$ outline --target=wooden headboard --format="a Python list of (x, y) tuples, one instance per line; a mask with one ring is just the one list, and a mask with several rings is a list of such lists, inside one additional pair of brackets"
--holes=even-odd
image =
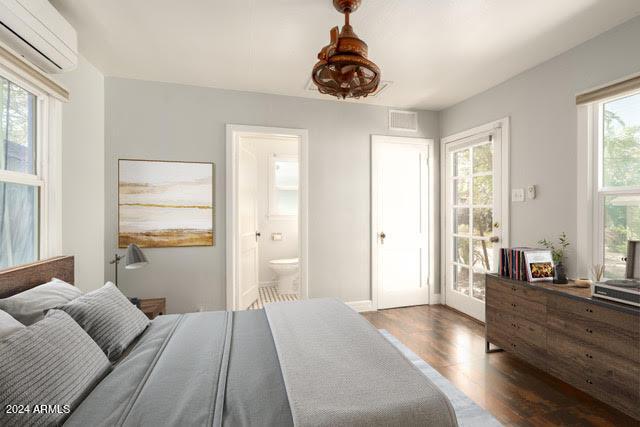
[(5, 298), (34, 287), (48, 282), (54, 277), (74, 285), (74, 256), (62, 256), (15, 267), (5, 270), (0, 270), (0, 298)]

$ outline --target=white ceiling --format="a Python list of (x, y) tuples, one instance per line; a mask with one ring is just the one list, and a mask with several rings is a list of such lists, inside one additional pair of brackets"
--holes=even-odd
[[(106, 75), (130, 78), (306, 97), (326, 97), (305, 89), (317, 52), (329, 41), (329, 28), (343, 21), (330, 0), (54, 0), (52, 2), (78, 30), (81, 52)], [(438, 110), (462, 101), (640, 14), (640, 0), (363, 0), (361, 7), (352, 17), (352, 24), (357, 34), (369, 44), (370, 56), (382, 69), (382, 78), (394, 83), (377, 97), (359, 101), (376, 104)]]

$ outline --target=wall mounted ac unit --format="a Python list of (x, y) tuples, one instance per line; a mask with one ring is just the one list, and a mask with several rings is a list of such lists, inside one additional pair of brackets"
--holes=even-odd
[(0, 44), (46, 73), (59, 73), (75, 69), (78, 61), (77, 36), (76, 31), (54, 7), (46, 0), (0, 0)]

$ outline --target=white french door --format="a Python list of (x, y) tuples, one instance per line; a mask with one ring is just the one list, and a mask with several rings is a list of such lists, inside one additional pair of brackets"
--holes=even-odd
[(508, 226), (503, 215), (504, 190), (507, 184), (503, 163), (503, 140), (501, 128), (492, 128), (488, 130), (444, 143), (444, 202), (445, 225), (443, 238), (444, 254), (445, 298), (446, 304), (481, 321), (485, 321), (485, 273), (497, 271), (499, 252), (503, 238), (503, 230)]
[(259, 283), (258, 279), (259, 265), (257, 215), (257, 196), (258, 186), (257, 171), (258, 167), (256, 155), (248, 144), (241, 140), (239, 152), (239, 196), (238, 200), (239, 210), (240, 251), (239, 262), (239, 301), (241, 309), (245, 309), (257, 300), (259, 292)]
[(374, 136), (372, 142), (372, 265), (373, 291), (377, 296), (377, 308), (385, 308), (425, 304), (429, 303), (429, 208), (429, 140), (409, 138)]

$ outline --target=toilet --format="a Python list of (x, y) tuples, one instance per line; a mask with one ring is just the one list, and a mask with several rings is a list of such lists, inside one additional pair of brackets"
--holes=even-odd
[(269, 261), (270, 268), (277, 274), (277, 289), (280, 294), (298, 294), (298, 279), (299, 267), (298, 258), (290, 258), (288, 259), (278, 259)]

